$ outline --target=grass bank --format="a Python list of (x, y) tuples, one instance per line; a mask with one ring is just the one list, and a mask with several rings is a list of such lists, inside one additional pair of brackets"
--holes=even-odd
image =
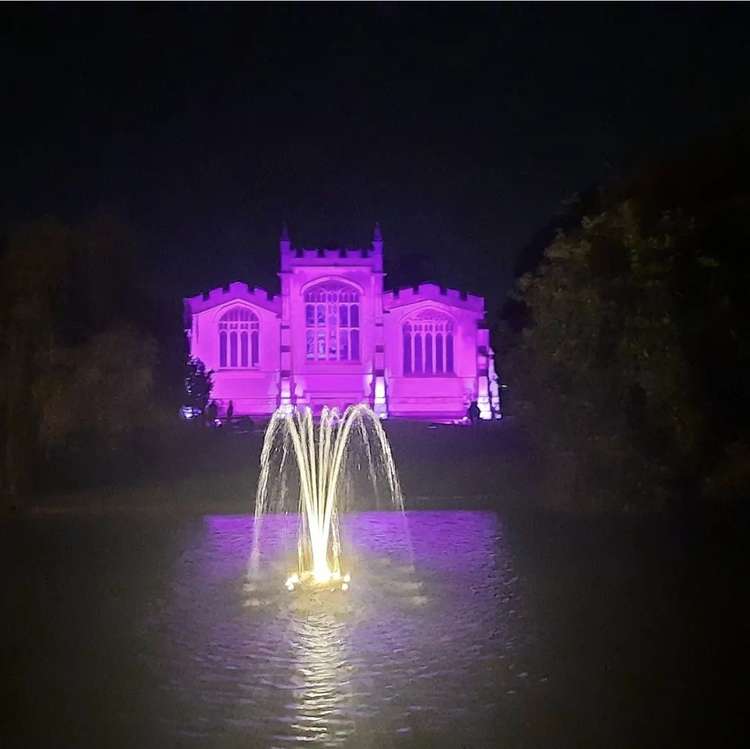
[[(33, 513), (53, 513), (73, 510), (96, 512), (138, 511), (181, 512), (251, 512), (257, 485), (263, 433), (262, 424), (247, 433), (234, 433), (223, 429), (211, 430), (181, 423), (171, 430), (147, 435), (117, 449), (82, 446), (55, 457), (48, 488), (31, 499), (25, 507)], [(528, 494), (530, 489), (527, 453), (517, 434), (501, 422), (470, 427), (389, 420), (386, 427), (408, 506), (417, 507), (439, 504), (522, 504), (534, 501)]]

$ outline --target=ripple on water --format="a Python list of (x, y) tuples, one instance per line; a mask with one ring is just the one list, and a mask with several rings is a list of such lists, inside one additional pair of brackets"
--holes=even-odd
[(245, 516), (206, 517), (199, 544), (175, 565), (169, 600), (158, 608), (159, 651), (154, 677), (163, 680), (184, 735), (203, 735), (207, 727), (220, 725), (223, 733), (251, 735), (278, 746), (303, 743), (340, 746), (362, 731), (398, 736), (413, 730), (454, 731), (460, 727), (464, 736), (481, 735), (499, 700), (528, 683), (528, 665), (520, 679), (504, 664), (504, 655), (512, 649), (515, 664), (523, 660), (522, 618), (508, 610), (507, 595), (512, 592), (514, 612), (523, 608), (522, 596), (497, 516), (489, 512), (415, 512), (402, 517), (397, 513), (364, 513), (347, 516), (344, 531), (352, 582), (349, 592), (287, 591), (282, 584), (293, 565), (294, 518), (266, 517), (258, 549), (253, 547), (253, 520)]

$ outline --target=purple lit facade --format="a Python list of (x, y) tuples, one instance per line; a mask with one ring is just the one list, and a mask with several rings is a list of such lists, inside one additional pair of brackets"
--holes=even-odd
[(316, 412), (325, 405), (342, 408), (355, 403), (368, 403), (379, 416), (450, 421), (464, 418), (471, 401), (477, 401), (482, 419), (500, 418), (498, 387), (483, 298), (428, 283), (393, 291), (384, 291), (383, 240), (377, 224), (370, 249), (324, 250), (294, 249), (285, 229), (280, 240), (281, 268), (281, 293), (276, 296), (238, 281), (185, 300), (186, 331), (191, 354), (215, 372), (213, 396), (223, 414), (231, 401), (235, 415), (267, 416), (280, 407), (309, 406)]

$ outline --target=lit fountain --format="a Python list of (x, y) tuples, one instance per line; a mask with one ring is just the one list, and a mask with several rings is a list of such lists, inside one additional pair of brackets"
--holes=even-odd
[[(264, 514), (271, 512), (299, 512), (298, 548), (298, 571), (287, 578), (286, 587), (292, 591), (297, 585), (347, 589), (351, 577), (342, 567), (342, 549), (339, 524), (341, 514), (352, 507), (355, 498), (352, 494), (352, 473), (365, 465), (376, 501), (383, 482), (392, 507), (403, 511), (403, 500), (388, 439), (378, 417), (365, 405), (349, 406), (341, 415), (336, 408), (324, 408), (316, 426), (310, 408), (288, 412), (278, 409), (266, 429), (261, 457), (261, 469), (256, 500), (256, 528)], [(300, 482), (290, 482), (296, 465)]]

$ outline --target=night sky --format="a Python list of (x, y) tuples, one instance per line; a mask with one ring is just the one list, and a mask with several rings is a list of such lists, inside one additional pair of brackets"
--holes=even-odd
[(0, 57), (3, 135), (0, 228), (49, 213), (73, 222), (103, 210), (118, 213), (136, 232), (144, 281), (176, 299), (236, 279), (276, 288), (278, 233), (286, 220), (296, 246), (367, 246), (376, 219), (384, 226), (387, 270), (399, 281), (432, 280), (487, 295), (491, 313), (503, 299), (518, 253), (571, 195), (621, 172), (643, 157), (663, 155), (696, 135), (720, 128), (750, 109), (749, 7), (737, 4), (506, 5), (380, 4), (363, 5), (4, 5), (0, 13)]

